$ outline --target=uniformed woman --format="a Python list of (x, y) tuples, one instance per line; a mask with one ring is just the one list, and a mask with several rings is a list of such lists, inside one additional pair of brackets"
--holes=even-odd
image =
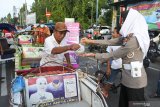
[[(137, 11), (133, 9), (131, 9), (123, 14), (122, 13), (123, 23), (123, 24), (121, 28), (120, 33), (122, 36), (122, 38), (118, 38), (109, 40), (90, 40), (86, 38), (81, 38), (81, 43), (95, 44), (114, 45), (121, 44), (121, 47), (115, 51), (111, 53), (99, 53), (93, 54), (95, 53), (90, 53), (82, 54), (82, 56), (91, 56), (96, 58), (97, 59), (107, 59), (114, 58), (112, 59), (122, 58), (123, 68), (122, 75), (122, 79), (121, 83), (122, 83), (120, 94), (119, 107), (123, 107), (134, 106), (134, 104), (138, 103), (140, 103), (135, 101), (140, 101), (144, 102), (145, 101), (144, 94), (144, 87), (146, 87), (147, 83), (147, 76), (145, 70), (143, 66), (143, 60), (145, 57), (147, 53), (149, 47), (150, 39), (148, 33), (148, 26), (146, 22), (144, 17)], [(142, 104), (146, 104), (141, 102), (140, 102)]]

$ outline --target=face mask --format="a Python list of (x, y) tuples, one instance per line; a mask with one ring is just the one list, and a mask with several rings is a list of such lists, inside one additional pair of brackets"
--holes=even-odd
[(43, 24), (41, 24), (40, 27), (42, 28), (46, 25)]

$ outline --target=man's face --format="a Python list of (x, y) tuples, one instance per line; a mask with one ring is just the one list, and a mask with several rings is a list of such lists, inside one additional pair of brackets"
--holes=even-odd
[(55, 39), (58, 40), (56, 41), (60, 43), (62, 41), (66, 34), (66, 31), (55, 31), (55, 35), (54, 33), (55, 37)]
[(47, 87), (47, 82), (45, 81), (39, 81), (37, 85), (38, 87), (37, 86), (38, 90), (45, 91)]
[(40, 27), (43, 28), (45, 27), (44, 21), (43, 20), (40, 20), (39, 24), (40, 22)]

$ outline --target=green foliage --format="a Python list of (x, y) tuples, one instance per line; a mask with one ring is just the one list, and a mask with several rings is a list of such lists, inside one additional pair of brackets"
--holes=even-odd
[[(36, 12), (37, 22), (42, 19), (47, 22), (47, 19), (45, 15), (46, 11), (46, 7), (48, 12), (51, 12), (51, 17), (49, 18), (55, 22), (60, 21), (64, 21), (65, 18), (75, 18), (76, 21), (79, 22), (84, 29), (89, 27), (91, 24), (91, 17), (93, 17), (92, 19), (93, 25), (96, 21), (96, 1), (98, 0), (35, 0), (35, 4), (34, 2), (31, 9), (32, 12)], [(103, 16), (99, 18), (99, 23), (106, 25), (111, 25), (111, 10), (110, 10)], [(107, 0), (99, 0), (99, 14), (100, 16), (100, 12), (101, 8), (107, 9), (111, 9), (111, 7), (106, 3), (108, 3)], [(93, 2), (93, 6), (92, 4)], [(92, 10), (93, 8), (93, 12)]]
[(7, 16), (7, 19), (8, 23), (11, 23), (11, 16), (10, 12)]
[[(35, 0), (35, 1), (32, 5), (31, 12), (36, 12), (37, 24), (41, 19), (43, 20), (46, 22), (47, 22), (47, 18), (45, 14), (46, 14), (46, 8), (48, 12), (51, 12), (51, 16), (49, 19), (54, 21), (52, 22), (64, 21), (65, 18), (75, 18), (76, 21), (80, 23), (83, 29), (85, 29), (92, 25), (96, 23), (96, 1), (98, 0)], [(99, 18), (98, 23), (102, 25), (111, 25), (112, 13), (112, 7), (108, 5), (108, 0), (99, 0), (98, 9), (99, 9), (98, 12), (100, 17)], [(23, 5), (20, 9), (20, 14), (19, 12), (18, 20), (17, 24), (25, 25), (25, 5)], [(1, 19), (1, 22), (3, 22), (3, 20), (7, 20), (10, 23), (14, 23), (14, 18), (11, 18), (10, 14), (7, 15), (7, 16)], [(100, 16), (101, 12), (101, 8), (106, 9), (110, 9), (110, 10), (105, 13), (104, 16)]]

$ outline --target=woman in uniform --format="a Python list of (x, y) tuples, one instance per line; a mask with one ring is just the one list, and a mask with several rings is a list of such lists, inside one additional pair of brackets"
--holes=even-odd
[[(96, 44), (113, 45), (117, 45), (121, 44), (121, 47), (111, 53), (88, 53), (80, 55), (82, 56), (91, 56), (96, 58), (97, 59), (108, 59), (112, 58), (115, 59), (122, 58), (123, 69), (122, 74), (122, 79), (121, 83), (122, 83), (120, 94), (119, 107), (125, 107), (134, 106), (137, 100), (138, 101), (145, 101), (144, 94), (144, 88), (146, 87), (147, 83), (147, 76), (145, 70), (143, 66), (143, 60), (145, 57), (147, 53), (149, 46), (150, 41), (148, 33), (148, 26), (146, 22), (144, 17), (137, 11), (133, 9), (131, 9), (128, 11), (123, 13), (122, 16), (123, 20), (123, 24), (121, 28), (120, 33), (122, 37), (114, 39), (108, 40), (90, 40), (86, 38), (81, 38), (81, 43)], [(144, 104), (146, 103), (141, 103)]]

